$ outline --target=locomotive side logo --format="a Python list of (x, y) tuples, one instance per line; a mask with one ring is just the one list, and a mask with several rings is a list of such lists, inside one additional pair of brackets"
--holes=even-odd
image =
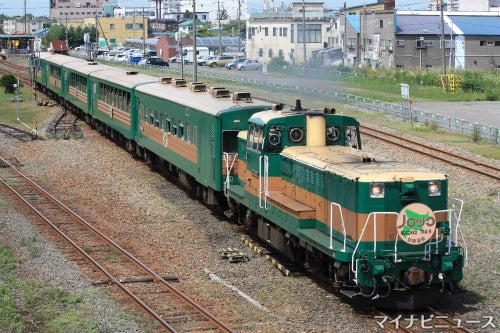
[(413, 203), (404, 207), (399, 214), (396, 222), (399, 237), (407, 243), (411, 245), (419, 245), (424, 243), (430, 239), (434, 234), (436, 227), (436, 219), (432, 210), (426, 205), (419, 203)]

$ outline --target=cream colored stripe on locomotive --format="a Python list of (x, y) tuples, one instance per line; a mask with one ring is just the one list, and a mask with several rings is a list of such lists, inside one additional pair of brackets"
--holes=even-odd
[[(279, 209), (300, 219), (315, 219), (324, 224), (327, 231), (330, 227), (330, 201), (291, 183), (283, 180), (279, 177), (270, 177), (268, 181), (269, 194), (268, 199), (271, 204)], [(342, 209), (347, 236), (353, 240), (358, 240), (362, 230), (368, 217), (368, 214), (357, 213), (347, 209)], [(396, 224), (396, 216), (392, 215), (382, 215), (377, 217), (377, 241), (395, 241), (397, 231)], [(239, 179), (244, 180), (244, 184), (245, 190), (258, 197), (259, 195), (259, 177), (247, 169), (245, 161), (238, 160)], [(333, 229), (342, 234), (342, 230), (340, 211), (335, 208), (333, 219)], [(374, 232), (373, 221), (371, 221), (363, 236), (363, 241), (374, 241), (375, 237)], [(436, 217), (438, 221), (446, 220), (446, 213), (437, 213)]]

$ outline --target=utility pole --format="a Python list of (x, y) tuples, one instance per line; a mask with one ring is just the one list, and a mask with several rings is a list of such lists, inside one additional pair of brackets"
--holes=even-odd
[(443, 80), (445, 80), (446, 74), (446, 50), (445, 45), (446, 47), (444, 32), (444, 12), (443, 14), (444, 7), (443, 0), (441, 0), (440, 3), (440, 9), (441, 23), (441, 27), (442, 55), (442, 66)]
[(238, 36), (238, 52), (241, 52), (241, 42), (240, 33), (241, 35), (240, 28), (241, 30), (240, 26), (241, 10), (241, 0), (238, 0), (238, 22), (237, 26), (238, 30), (237, 34)]
[(25, 30), (25, 34), (28, 34), (27, 27), (27, 0), (24, 0), (24, 18)]
[(198, 81), (197, 68), (197, 45), (196, 38), (197, 40), (196, 26), (197, 28), (196, 21), (196, 0), (193, 0), (193, 70), (193, 82), (197, 82)]
[(303, 50), (304, 64), (307, 68), (307, 60), (306, 43), (306, 32), (305, 13), (305, 0), (302, 0), (303, 20)]
[(219, 47), (219, 56), (222, 55), (222, 50), (221, 33), (221, 22), (220, 15), (221, 17), (220, 8), (220, 0), (217, 1), (218, 9), (218, 29)]
[(143, 38), (143, 56), (146, 56), (146, 44), (145, 46), (146, 40), (146, 32), (145, 30), (146, 26), (145, 19), (144, 6), (142, 9), (143, 27), (142, 40)]

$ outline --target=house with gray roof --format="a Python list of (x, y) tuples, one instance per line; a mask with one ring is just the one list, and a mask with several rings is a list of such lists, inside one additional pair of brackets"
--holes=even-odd
[(441, 68), (457, 70), (467, 70), (471, 69), (484, 70), (495, 68), (500, 68), (500, 17), (498, 13), (486, 12), (448, 12), (443, 16), (444, 26), (444, 39), (441, 30), (441, 18), (439, 12), (426, 11), (420, 12), (406, 12), (402, 11), (394, 13), (395, 27), (394, 67), (399, 68)]

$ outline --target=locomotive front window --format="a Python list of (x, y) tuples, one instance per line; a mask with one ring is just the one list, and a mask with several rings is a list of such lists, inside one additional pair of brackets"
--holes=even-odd
[(254, 150), (260, 151), (262, 150), (263, 134), (263, 127), (256, 124), (251, 123), (249, 127), (249, 129), (247, 137), (247, 147)]

